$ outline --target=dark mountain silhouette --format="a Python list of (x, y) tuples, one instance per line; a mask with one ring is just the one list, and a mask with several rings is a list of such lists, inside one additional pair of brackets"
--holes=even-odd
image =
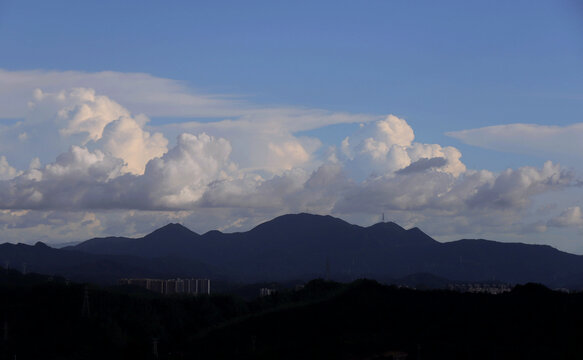
[(41, 242), (37, 242), (34, 246), (22, 244), (15, 244), (5, 243), (0, 245), (0, 260), (9, 267), (17, 270), (37, 273), (62, 276), (72, 280), (109, 284), (116, 283), (120, 278), (129, 277), (163, 277), (188, 276), (194, 273), (204, 276), (218, 276), (207, 265), (188, 259), (173, 257), (159, 257), (145, 258), (127, 255), (107, 255), (93, 254), (72, 250), (54, 249)]
[(142, 238), (137, 239), (122, 237), (116, 237), (96, 238), (88, 240), (77, 245), (64, 248), (68, 250), (72, 249), (89, 253), (113, 255), (131, 255), (143, 257), (178, 256), (182, 255), (184, 251), (195, 250), (190, 249), (196, 240), (200, 235), (179, 224), (171, 223), (156, 230)]
[[(96, 238), (62, 250), (50, 249), (52, 257), (60, 256), (66, 260), (51, 262), (63, 268), (69, 260), (68, 272), (87, 274), (99, 266), (104, 272), (113, 267), (116, 274), (128, 271), (122, 276), (135, 276), (143, 270), (143, 277), (157, 270), (168, 274), (177, 267), (182, 271), (173, 276), (200, 276), (200, 272), (224, 275), (227, 279), (245, 282), (276, 281), (325, 277), (329, 274), (332, 279), (345, 281), (366, 277), (386, 281), (422, 273), (451, 281), (495, 281), (515, 283), (538, 282), (554, 287), (567, 287), (581, 284), (583, 277), (583, 257), (563, 252), (549, 246), (506, 243), (484, 240), (463, 240), (446, 243), (437, 242), (417, 228), (407, 230), (392, 222), (380, 223), (367, 227), (353, 225), (335, 217), (304, 214), (281, 216), (260, 225), (247, 232), (225, 233), (216, 230), (200, 235), (178, 224), (169, 224), (141, 238)], [(7, 258), (4, 251), (0, 248), (0, 261)], [(37, 257), (29, 263), (47, 261)], [(46, 265), (43, 270), (55, 272), (51, 266)], [(161, 265), (161, 258), (172, 259)]]
[(168, 225), (140, 239), (115, 238), (93, 239), (73, 247), (68, 248), (95, 254), (128, 255), (151, 257), (166, 255), (177, 255), (215, 266), (236, 279), (244, 281), (281, 280), (296, 278), (311, 278), (324, 276), (327, 261), (334, 278), (348, 279), (361, 277), (400, 276), (415, 272), (401, 256), (412, 257), (440, 244), (416, 228), (407, 231), (395, 223), (381, 223), (365, 228), (350, 224), (334, 217), (305, 214), (281, 216), (258, 226), (247, 232), (226, 234), (213, 230), (201, 236), (175, 224)]

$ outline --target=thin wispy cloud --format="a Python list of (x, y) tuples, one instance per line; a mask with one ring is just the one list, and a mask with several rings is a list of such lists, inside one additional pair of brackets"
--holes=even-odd
[(583, 123), (577, 123), (565, 126), (547, 125), (517, 123), (511, 124), (500, 125), (450, 132), (446, 134), (467, 144), (493, 150), (514, 153), (526, 154), (544, 157), (560, 155), (565, 156), (577, 156), (583, 152), (583, 142), (580, 141), (583, 137)]

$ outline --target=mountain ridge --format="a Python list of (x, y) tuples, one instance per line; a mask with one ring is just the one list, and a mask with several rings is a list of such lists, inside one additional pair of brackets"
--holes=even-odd
[(345, 281), (366, 277), (380, 279), (400, 278), (417, 273), (426, 273), (456, 281), (500, 281), (514, 283), (538, 282), (555, 287), (566, 287), (583, 283), (583, 256), (566, 253), (552, 247), (519, 243), (505, 243), (481, 239), (465, 239), (444, 243), (438, 242), (418, 228), (405, 229), (395, 223), (385, 222), (362, 227), (334, 217), (302, 213), (284, 215), (263, 223), (246, 232), (225, 233), (215, 230), (200, 235), (179, 224), (171, 223), (140, 238), (111, 237), (90, 239), (75, 246), (64, 248), (60, 251), (96, 256), (129, 257), (147, 262), (162, 258), (180, 259), (184, 264), (195, 263), (233, 280), (242, 282), (279, 281), (329, 276), (334, 279)]

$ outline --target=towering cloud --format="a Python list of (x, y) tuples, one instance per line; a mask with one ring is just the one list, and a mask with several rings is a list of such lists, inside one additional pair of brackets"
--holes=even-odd
[[(341, 147), (343, 153), (349, 160), (347, 166), (352, 169), (352, 173), (361, 176), (366, 176), (372, 173), (379, 175), (400, 171), (419, 161), (429, 161), (430, 167), (437, 171), (443, 172), (458, 176), (466, 170), (465, 165), (460, 161), (461, 153), (453, 147), (442, 147), (437, 144), (426, 144), (414, 142), (414, 134), (413, 130), (406, 121), (390, 114), (387, 118), (363, 126), (358, 133), (344, 140)], [(420, 169), (419, 164), (411, 169)]]
[[(296, 131), (308, 128), (306, 118), (315, 114), (299, 112), (300, 126), (279, 113), (265, 110), (258, 115), (246, 115), (240, 118), (210, 122), (189, 122), (152, 129), (145, 115), (135, 115), (114, 100), (91, 89), (77, 88), (72, 90), (53, 92), (36, 91), (30, 105), (30, 114), (25, 120), (0, 129), (0, 138), (12, 141), (13, 153), (29, 158), (20, 169), (6, 158), (8, 151), (0, 146), (0, 218), (7, 223), (36, 228), (43, 218), (54, 217), (61, 212), (80, 212), (75, 229), (81, 229), (84, 222), (92, 226), (92, 231), (121, 228), (131, 232), (156, 219), (203, 219), (217, 227), (250, 225), (281, 213), (304, 211), (335, 214), (348, 217), (373, 216), (382, 212), (411, 225), (439, 226), (445, 221), (449, 232), (475, 231), (486, 224), (489, 228), (518, 226), (536, 196), (569, 187), (577, 183), (576, 176), (556, 163), (547, 162), (541, 167), (523, 167), (495, 173), (487, 170), (467, 170), (461, 159), (461, 153), (457, 148), (416, 142), (414, 132), (405, 119), (391, 115), (361, 124), (360, 128), (326, 152), (316, 152), (322, 143), (314, 137), (298, 137)], [(574, 207), (546, 222), (551, 227), (579, 225), (582, 211)], [(325, 123), (337, 117), (340, 122), (347, 121), (345, 116), (323, 114)], [(176, 144), (172, 148), (162, 130), (176, 135)], [(38, 148), (54, 150), (52, 160)], [(125, 219), (134, 225), (122, 225), (119, 219)]]
[(188, 208), (193, 206), (207, 190), (208, 186), (213, 182), (229, 180), (231, 174), (237, 170), (236, 165), (229, 161), (229, 156), (231, 152), (231, 145), (226, 139), (213, 137), (203, 133), (197, 136), (185, 133), (179, 136), (177, 145), (162, 157), (151, 160), (146, 167), (146, 171), (138, 183), (144, 189), (138, 189), (138, 192), (147, 191), (147, 197), (151, 200), (151, 205), (172, 208)]
[(113, 156), (124, 160), (125, 164), (123, 171), (135, 174), (142, 174), (148, 161), (153, 158), (158, 157), (166, 152), (168, 141), (161, 133), (151, 134), (143, 129), (148, 120), (144, 115), (132, 117), (129, 111), (114, 101), (103, 95), (96, 95), (93, 89), (78, 88), (67, 92), (63, 91), (58, 93), (43, 93), (40, 89), (35, 91), (35, 101), (30, 104), (32, 108), (61, 106), (54, 121), (59, 133), (62, 137), (80, 136), (81, 145), (97, 147)]

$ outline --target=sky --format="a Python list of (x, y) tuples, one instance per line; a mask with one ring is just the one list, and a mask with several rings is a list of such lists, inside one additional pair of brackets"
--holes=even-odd
[(476, 238), (549, 245), (583, 255), (583, 3), (574, 0), (532, 1), (264, 1), (54, 1), (0, 0), (0, 241), (61, 243), (108, 235), (141, 236), (169, 222), (179, 222), (201, 234), (214, 228), (225, 232), (244, 231), (281, 214), (303, 212), (329, 214), (365, 227), (381, 220), (381, 214), (407, 228), (417, 226), (439, 241)]

